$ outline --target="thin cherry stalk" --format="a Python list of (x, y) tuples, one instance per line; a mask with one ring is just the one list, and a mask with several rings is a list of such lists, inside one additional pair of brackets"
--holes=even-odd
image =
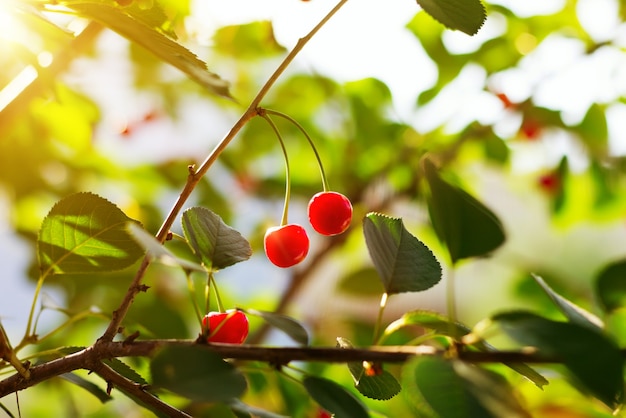
[[(157, 240), (164, 242), (170, 229), (185, 203), (201, 179), (247, 122), (258, 114), (258, 108), (261, 102), (278, 79), (312, 37), (346, 4), (348, 0), (340, 0), (334, 7), (307, 35), (300, 39), (259, 91), (241, 117), (196, 170), (194, 166), (190, 166), (186, 183), (178, 198), (156, 235)], [(145, 257), (128, 289), (126, 294), (119, 307), (113, 312), (111, 321), (98, 342), (107, 342), (112, 341), (118, 331), (121, 324), (132, 304), (136, 295), (145, 288), (141, 284), (151, 259)]]

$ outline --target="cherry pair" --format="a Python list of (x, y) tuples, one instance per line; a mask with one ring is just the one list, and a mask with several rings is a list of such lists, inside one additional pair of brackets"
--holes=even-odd
[[(336, 192), (320, 192), (312, 197), (308, 205), (308, 214), (310, 223), (314, 230), (323, 235), (330, 236), (342, 233), (349, 227), (352, 216), (352, 206), (350, 200), (345, 196)], [(264, 240), (265, 251), (269, 260), (278, 267), (286, 268), (298, 264), (306, 257), (309, 247), (309, 239), (304, 228), (297, 224), (288, 224), (267, 229)]]

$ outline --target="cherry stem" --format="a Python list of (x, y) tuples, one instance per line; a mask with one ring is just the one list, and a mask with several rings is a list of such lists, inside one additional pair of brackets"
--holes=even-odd
[(377, 318), (375, 325), (373, 336), (373, 345), (377, 345), (379, 341), (380, 337), (379, 335), (382, 322), (383, 315), (388, 299), (388, 293), (386, 292), (382, 294)]
[[(225, 311), (216, 283), (214, 279), (213, 272), (209, 272), (208, 283), (207, 281), (207, 286), (212, 286), (213, 289), (215, 294), (216, 301), (218, 308), (219, 312), (223, 313)], [(208, 308), (208, 303), (207, 305), (207, 310)], [(207, 300), (208, 302), (208, 297)]]
[(285, 199), (284, 203), (283, 212), (280, 225), (283, 226), (288, 223), (288, 213), (290, 196), (291, 188), (291, 179), (289, 162), (288, 158), (288, 154), (285, 146), (284, 141), (277, 127), (270, 117), (266, 113), (265, 109), (259, 110), (259, 115), (268, 122), (271, 127), (276, 135), (278, 139), (283, 153), (285, 164), (286, 185), (285, 190)]
[(269, 109), (263, 109), (268, 114), (275, 115), (284, 118), (290, 122), (300, 130), (307, 140), (313, 151), (318, 164), (322, 181), (323, 191), (327, 192), (330, 190), (327, 179), (319, 153), (312, 139), (301, 124), (294, 119), (290, 116), (281, 112)]

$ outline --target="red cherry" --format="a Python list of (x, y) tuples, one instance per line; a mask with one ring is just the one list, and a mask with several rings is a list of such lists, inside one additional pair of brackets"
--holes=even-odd
[(306, 257), (309, 247), (309, 239), (305, 230), (302, 226), (295, 224), (289, 224), (287, 225), (269, 228), (266, 233), (264, 239), (264, 244), (265, 252), (269, 260), (278, 267), (285, 268), (290, 267), (299, 263)]
[(345, 196), (336, 192), (321, 192), (314, 195), (311, 199), (308, 206), (308, 212), (309, 220), (313, 228), (320, 234), (329, 236), (343, 233), (349, 226), (351, 222), (353, 209), (350, 200)]
[(247, 317), (242, 311), (230, 309), (225, 312), (211, 312), (202, 319), (203, 328), (208, 331), (207, 342), (211, 342), (235, 344), (242, 344), (249, 332), (249, 325)]

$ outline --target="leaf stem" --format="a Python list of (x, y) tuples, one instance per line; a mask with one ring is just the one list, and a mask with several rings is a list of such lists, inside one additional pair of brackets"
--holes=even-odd
[(388, 300), (388, 293), (386, 292), (382, 294), (377, 318), (375, 325), (373, 336), (373, 345), (377, 345), (379, 341), (380, 336), (379, 336), (382, 323), (383, 314)]
[(16, 352), (24, 347), (29, 344), (32, 338), (33, 326), (33, 321), (36, 307), (38, 299), (40, 293), (44, 282), (50, 270), (48, 270), (41, 274), (37, 282), (30, 310), (24, 335), (21, 341), (15, 348)]
[[(196, 170), (194, 166), (190, 166), (187, 182), (156, 235), (156, 237), (160, 242), (164, 242), (181, 209), (201, 179), (248, 121), (258, 114), (258, 108), (261, 102), (279, 78), (303, 48), (322, 27), (346, 4), (348, 0), (340, 0), (320, 21), (307, 35), (300, 39), (261, 88), (239, 120), (235, 123), (227, 134), (216, 146)], [(141, 283), (151, 260), (146, 256), (140, 266), (124, 298), (117, 309), (113, 312), (112, 319), (104, 333), (97, 342), (108, 342), (112, 341), (137, 294), (142, 290)]]
[(213, 272), (209, 272), (209, 281), (214, 291), (217, 305), (218, 307), (219, 312), (223, 313), (224, 311), (225, 313), (225, 309), (220, 296), (213, 274)]
[(313, 151), (319, 167), (322, 182), (323, 190), (325, 192), (330, 190), (325, 172), (321, 158), (317, 149), (312, 139), (301, 124), (294, 119), (290, 116), (281, 112), (269, 109), (264, 109), (265, 112), (269, 114), (278, 116), (283, 118), (289, 121), (297, 127), (302, 133), (304, 135)]
[(263, 112), (259, 112), (259, 116), (266, 120), (271, 127), (278, 139), (281, 147), (284, 158), (285, 164), (285, 194), (283, 210), (281, 221), (281, 226), (287, 225), (288, 221), (288, 213), (290, 197), (291, 187), (291, 176), (288, 155), (284, 141), (277, 127), (273, 121), (266, 113), (263, 108)]

